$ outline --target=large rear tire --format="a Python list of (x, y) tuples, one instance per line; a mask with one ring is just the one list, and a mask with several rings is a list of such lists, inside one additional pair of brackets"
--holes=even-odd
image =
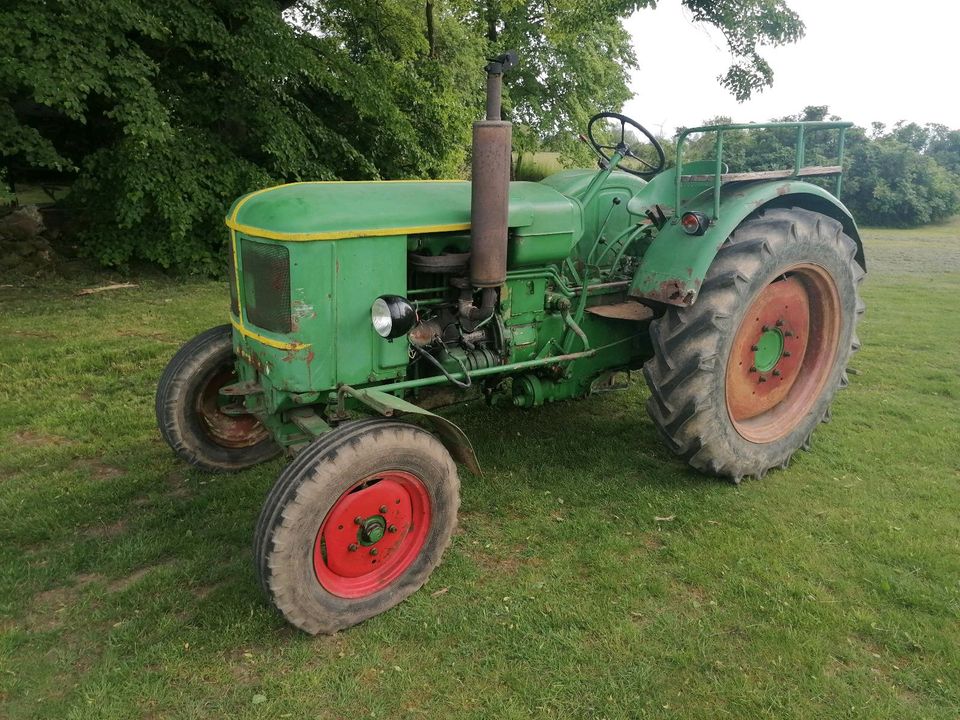
[(236, 382), (231, 325), (221, 325), (201, 333), (181, 347), (168, 364), (158, 383), (155, 408), (158, 426), (164, 439), (181, 459), (207, 472), (234, 472), (248, 468), (277, 456), (281, 450), (265, 427), (252, 415), (231, 415), (221, 412), (220, 388)]
[(771, 468), (786, 467), (797, 449), (809, 447), (812, 432), (820, 422), (830, 420), (830, 406), (837, 388), (847, 385), (846, 367), (852, 353), (860, 348), (855, 327), (864, 308), (858, 289), (865, 273), (856, 260), (857, 246), (835, 219), (803, 209), (772, 209), (743, 223), (720, 249), (705, 279), (695, 305), (670, 309), (649, 328), (656, 355), (644, 365), (644, 375), (651, 392), (647, 411), (670, 448), (697, 469), (738, 481), (745, 476), (761, 477)]
[(269, 493), (258, 520), (254, 541), (255, 563), (260, 582), (271, 601), (289, 623), (310, 634), (330, 634), (349, 627), (392, 608), (420, 588), (438, 564), (455, 528), (459, 497), (459, 479), (454, 461), (439, 440), (421, 428), (394, 420), (368, 420), (344, 424), (314, 441), (286, 467)]

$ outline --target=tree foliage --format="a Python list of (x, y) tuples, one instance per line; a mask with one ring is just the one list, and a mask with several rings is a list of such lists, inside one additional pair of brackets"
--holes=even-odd
[(843, 200), (861, 223), (891, 227), (907, 227), (947, 220), (960, 211), (960, 177), (939, 163), (938, 158), (947, 165), (960, 154), (960, 132), (939, 134), (936, 126), (922, 127), (914, 123), (897, 125), (889, 132), (879, 132), (868, 138), (864, 132), (855, 136), (849, 152)]
[[(892, 227), (907, 227), (946, 220), (960, 211), (960, 131), (952, 131), (942, 125), (921, 125), (901, 122), (889, 130), (879, 123), (874, 124), (870, 133), (856, 126), (847, 131), (842, 199), (860, 223)], [(792, 168), (795, 162), (796, 132), (791, 129), (732, 130), (724, 133), (723, 158), (731, 171), (738, 172)], [(804, 165), (837, 165), (839, 152), (837, 130), (818, 130), (805, 133)], [(685, 145), (684, 160), (715, 159), (715, 134), (705, 132)], [(775, 119), (780, 122), (835, 120), (826, 106), (808, 106), (802, 113)], [(728, 116), (705, 120), (704, 125), (730, 123)], [(832, 179), (813, 180), (832, 190), (834, 186)]]
[(41, 4), (19, 4), (0, 12), (0, 56), (19, 60), (0, 64), (0, 147), (14, 180), (43, 170), (76, 175), (70, 199), (83, 220), (81, 239), (104, 264), (121, 264), (135, 258), (207, 271), (219, 265), (223, 214), (235, 196), (264, 185), (301, 179), (431, 177), (456, 173), (464, 161), (469, 124), (479, 89), (474, 70), (484, 48), (451, 16), (439, 15), (432, 47), (424, 34), (407, 31), (421, 20), (409, 3), (393, 0), (373, 4), (358, 0), (344, 0), (304, 9), (301, 27), (285, 21), (275, 3), (263, 0), (244, 3), (174, 0), (158, 4), (117, 0), (93, 3), (50, 0)]
[[(435, 177), (461, 173), (466, 164), (470, 122), (481, 110), (483, 57), (511, 48), (519, 50), (523, 63), (507, 80), (506, 112), (515, 123), (518, 149), (539, 147), (548, 140), (565, 152), (577, 152), (571, 136), (594, 111), (619, 107), (628, 97), (627, 80), (636, 58), (622, 21), (638, 9), (655, 7), (655, 0), (390, 0), (302, 0), (290, 9), (290, 0), (168, 0), (157, 4), (134, 0), (49, 0), (2, 5), (0, 18), (0, 150), (7, 182), (59, 175), (74, 186), (69, 198), (80, 220), (80, 242), (105, 265), (121, 265), (135, 259), (206, 272), (219, 268), (224, 238), (222, 218), (233, 197), (268, 184), (305, 179)], [(782, 0), (683, 0), (695, 19), (721, 28), (735, 62), (722, 80), (739, 98), (770, 83), (772, 75), (757, 49), (797, 39), (803, 26)]]

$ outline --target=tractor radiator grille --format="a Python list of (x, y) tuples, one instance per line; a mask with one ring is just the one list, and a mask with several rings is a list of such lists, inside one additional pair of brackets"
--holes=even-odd
[(239, 301), (237, 287), (236, 271), (233, 242), (228, 244), (229, 249), (228, 256), (227, 271), (229, 287), (231, 313), (235, 316), (239, 317), (240, 313)]
[(244, 304), (247, 318), (251, 324), (270, 331), (280, 333), (291, 333), (291, 298), (289, 252), (285, 246), (243, 240), (241, 247)]

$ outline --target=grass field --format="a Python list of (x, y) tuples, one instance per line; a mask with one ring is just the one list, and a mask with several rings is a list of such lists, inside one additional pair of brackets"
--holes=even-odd
[(249, 546), (260, 503), (282, 465), (279, 461), (233, 477), (209, 476), (189, 470), (162, 444), (153, 422), (153, 391), (162, 367), (181, 342), (225, 318), (227, 295), (222, 283), (138, 278), (139, 287), (78, 298), (79, 288), (121, 278), (102, 276), (0, 289), (0, 718), (25, 718), (937, 718), (956, 720), (960, 702), (960, 223), (911, 231), (865, 231), (870, 274), (863, 290), (868, 307), (851, 387), (837, 397), (833, 422), (816, 431), (812, 453), (800, 453), (790, 468), (737, 487), (694, 474), (661, 447), (642, 408), (647, 393), (640, 380), (627, 391), (531, 411), (473, 408), (456, 413), (486, 469), (483, 479), (464, 474), (460, 529), (440, 568), (422, 591), (389, 613), (334, 637), (311, 638), (289, 629), (258, 595)]

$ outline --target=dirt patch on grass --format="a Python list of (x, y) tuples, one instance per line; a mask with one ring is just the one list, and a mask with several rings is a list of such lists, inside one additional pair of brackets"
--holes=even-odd
[(484, 573), (497, 574), (516, 575), (524, 567), (537, 567), (543, 565), (543, 559), (525, 555), (527, 548), (523, 546), (516, 546), (508, 550), (509, 554), (503, 555), (499, 549), (496, 554), (491, 550), (480, 548), (471, 548), (468, 553), (471, 559)]
[(15, 442), (24, 447), (33, 447), (64, 446), (72, 444), (71, 440), (62, 436), (28, 430), (21, 430), (14, 433), (13, 437)]
[(87, 529), (84, 534), (89, 537), (102, 538), (112, 538), (120, 535), (126, 531), (127, 527), (127, 522), (121, 519), (113, 523), (94, 526)]
[(198, 585), (190, 587), (190, 591), (196, 600), (202, 600), (209, 596), (213, 591), (222, 586), (223, 583), (213, 583), (211, 584)]
[(116, 478), (125, 475), (125, 471), (119, 468), (107, 464), (97, 459), (84, 459), (75, 461), (71, 465), (71, 469), (86, 471), (94, 480), (107, 480)]
[(57, 335), (48, 332), (30, 331), (13, 331), (11, 334), (18, 337), (26, 337), (42, 339), (56, 339)]
[(43, 591), (33, 596), (29, 609), (25, 617), (26, 626), (30, 629), (36, 631), (46, 631), (58, 629), (63, 625), (64, 615), (69, 608), (77, 603), (84, 588), (92, 583), (104, 580), (102, 575), (90, 573), (77, 575), (72, 585), (62, 586)]
[(111, 581), (107, 586), (108, 591), (112, 593), (121, 592), (127, 589), (157, 569), (171, 565), (173, 561), (168, 561), (144, 567), (137, 570), (122, 578)]
[(650, 533), (642, 535), (641, 542), (642, 546), (648, 550), (653, 551), (657, 551), (666, 547), (666, 544), (658, 534)]
[(192, 494), (185, 478), (181, 472), (177, 471), (171, 471), (166, 478), (166, 484), (169, 489), (167, 495), (178, 498), (186, 497)]

